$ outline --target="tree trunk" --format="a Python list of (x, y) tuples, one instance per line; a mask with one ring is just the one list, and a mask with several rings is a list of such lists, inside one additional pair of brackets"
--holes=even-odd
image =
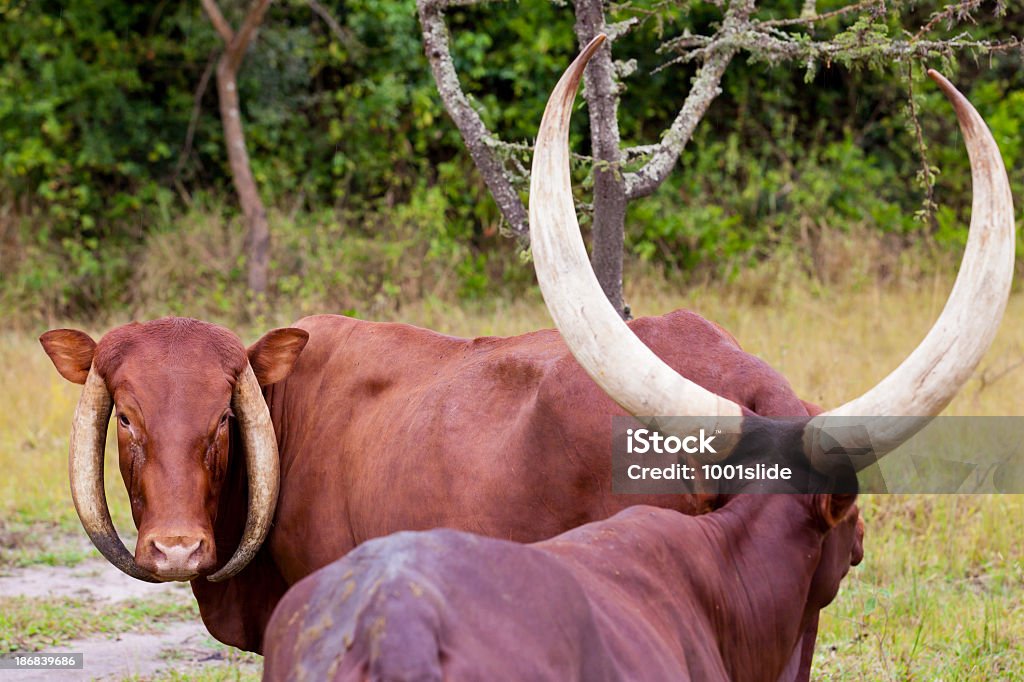
[(251, 170), (240, 116), (239, 101), (235, 74), (227, 62), (227, 53), (221, 57), (217, 70), (217, 83), (221, 117), (233, 181), (246, 224), (245, 250), (247, 259), (247, 279), (250, 290), (257, 294), (263, 294), (267, 291), (270, 247), (270, 235), (266, 212)]
[(252, 174), (241, 121), (237, 81), (237, 75), (249, 45), (254, 37), (272, 0), (253, 0), (238, 32), (234, 32), (221, 12), (216, 0), (200, 0), (213, 26), (225, 43), (225, 50), (218, 62), (216, 71), (219, 106), (232, 177), (246, 223), (245, 249), (247, 260), (247, 279), (250, 290), (256, 294), (263, 294), (267, 291), (270, 248), (270, 233), (265, 209)]
[[(624, 179), (621, 169), (622, 156), (617, 115), (619, 94), (609, 40), (598, 50), (585, 73), (585, 97), (588, 105), (593, 153), (595, 159), (594, 178), (592, 245), (592, 263), (599, 282), (608, 299), (624, 319), (630, 319), (629, 311), (623, 300), (623, 270), (624, 230), (627, 202)], [(586, 44), (600, 32), (607, 32), (602, 0), (577, 0), (575, 32), (581, 45)]]

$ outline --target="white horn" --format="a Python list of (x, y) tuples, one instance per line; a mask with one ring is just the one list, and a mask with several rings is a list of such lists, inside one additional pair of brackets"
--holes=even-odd
[[(929, 74), (951, 101), (960, 124), (971, 165), (973, 192), (972, 214), (967, 245), (953, 289), (940, 316), (923, 341), (895, 370), (863, 395), (812, 420), (805, 432), (805, 449), (814, 461), (823, 456), (822, 431), (828, 433), (829, 417), (886, 417), (903, 416), (920, 418), (868, 420), (862, 433), (870, 437), (869, 443), (840, 443), (845, 448), (867, 447), (877, 456), (884, 455), (906, 441), (943, 410), (969, 378), (994, 339), (1005, 309), (1014, 272), (1015, 228), (1011, 190), (999, 149), (984, 121), (967, 99), (946, 78), (930, 69)], [(851, 419), (833, 420), (833, 424), (850, 425)]]
[[(703, 388), (674, 371), (635, 336), (606, 298), (592, 270), (578, 224), (572, 195), (568, 144), (569, 122), (577, 88), (587, 63), (606, 37), (599, 34), (588, 44), (563, 75), (550, 96), (539, 130), (533, 158), (529, 206), (532, 253), (540, 286), (550, 314), (576, 359), (598, 385), (623, 408), (635, 416), (736, 417), (743, 415), (740, 406)], [(703, 428), (713, 429), (716, 421), (712, 419)]]

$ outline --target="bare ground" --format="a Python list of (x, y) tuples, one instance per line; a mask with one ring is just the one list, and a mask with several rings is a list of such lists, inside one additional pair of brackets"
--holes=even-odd
[[(231, 650), (212, 639), (198, 618), (193, 621), (154, 625), (159, 631), (151, 633), (124, 633), (113, 636), (96, 636), (70, 641), (54, 649), (54, 653), (80, 652), (84, 654), (84, 669), (79, 671), (21, 671), (0, 670), (0, 680), (102, 680), (146, 679), (173, 671), (184, 674), (199, 673), (206, 667), (223, 665)], [(187, 583), (150, 584), (131, 578), (101, 559), (93, 558), (74, 566), (37, 566), (4, 570), (0, 575), (0, 596), (82, 599), (108, 604), (133, 599), (170, 599), (185, 605), (194, 599)], [(243, 662), (243, 667), (258, 673), (259, 665), (255, 662)]]

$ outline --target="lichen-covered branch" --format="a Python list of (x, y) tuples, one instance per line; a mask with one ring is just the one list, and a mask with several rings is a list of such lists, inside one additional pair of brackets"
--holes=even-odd
[(938, 170), (932, 166), (928, 159), (928, 148), (921, 125), (913, 88), (913, 63), (907, 63), (908, 113), (913, 125), (921, 166), (918, 172), (918, 179), (923, 186), (926, 194), (922, 209), (919, 213), (920, 218), (931, 222), (933, 229), (937, 227), (935, 213), (937, 206), (934, 200), (935, 181)]
[(701, 68), (681, 109), (648, 161), (638, 171), (625, 174), (626, 195), (630, 200), (650, 195), (664, 182), (712, 102), (720, 93), (720, 81), (736, 50), (724, 50), (712, 55)]
[(786, 61), (806, 64), (823, 63), (861, 63), (902, 61), (908, 59), (924, 59), (939, 56), (951, 56), (958, 52), (970, 50), (987, 53), (1005, 52), (1021, 48), (1024, 43), (1016, 37), (1003, 41), (976, 40), (965, 34), (946, 39), (927, 40), (897, 39), (871, 29), (859, 32), (844, 33), (830, 40), (814, 41), (803, 35), (789, 34), (773, 30), (761, 31), (758, 24), (752, 23), (746, 31), (708, 40), (707, 45), (688, 50), (664, 65), (712, 59), (716, 52), (729, 51), (733, 52), (746, 51), (756, 60), (774, 63)]
[(750, 22), (750, 16), (755, 8), (755, 0), (735, 0), (728, 9), (719, 33), (713, 38), (709, 39), (703, 48), (707, 57), (692, 84), (691, 89), (678, 114), (649, 159), (638, 171), (625, 174), (626, 197), (631, 200), (651, 195), (666, 179), (711, 103), (721, 92), (720, 81), (730, 62), (739, 49), (730, 43), (731, 36), (746, 30)]
[(914, 36), (915, 41), (931, 31), (935, 26), (944, 21), (952, 23), (954, 19), (961, 22), (969, 18), (972, 12), (982, 4), (983, 0), (964, 0), (961, 2), (952, 4), (933, 14), (931, 18)]
[(426, 54), (443, 104), (460, 132), (475, 164), (515, 237), (525, 247), (529, 241), (528, 215), (525, 207), (502, 162), (495, 153), (496, 139), (486, 126), (462, 89), (452, 58), (448, 31), (444, 21), (443, 11), (448, 6), (471, 3), (458, 0), (447, 2), (440, 0), (418, 0), (417, 4)]
[[(508, 142), (491, 138), (488, 143), (505, 158), (514, 158), (521, 161), (532, 159), (533, 145), (525, 142)], [(622, 153), (627, 154), (627, 160), (647, 156), (653, 152), (646, 147), (625, 148)], [(595, 157), (570, 150), (570, 157), (572, 161), (589, 165), (593, 164)], [(521, 181), (524, 187), (528, 186), (529, 177), (528, 173), (514, 178), (517, 182)]]
[(758, 21), (758, 25), (766, 27), (770, 26), (774, 27), (795, 26), (799, 25), (807, 26), (841, 16), (874, 7), (884, 8), (885, 0), (864, 0), (824, 13), (817, 14), (814, 0), (807, 0), (801, 13), (800, 17), (794, 18)]

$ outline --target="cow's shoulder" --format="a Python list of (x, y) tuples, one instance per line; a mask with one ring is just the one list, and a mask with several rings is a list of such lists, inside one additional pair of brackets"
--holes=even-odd
[(661, 316), (640, 318), (630, 323), (631, 329), (657, 356), (682, 375), (715, 393), (730, 399), (763, 416), (805, 416), (816, 407), (799, 399), (786, 378), (766, 361), (744, 350), (733, 336), (717, 324), (692, 311), (678, 310)]

